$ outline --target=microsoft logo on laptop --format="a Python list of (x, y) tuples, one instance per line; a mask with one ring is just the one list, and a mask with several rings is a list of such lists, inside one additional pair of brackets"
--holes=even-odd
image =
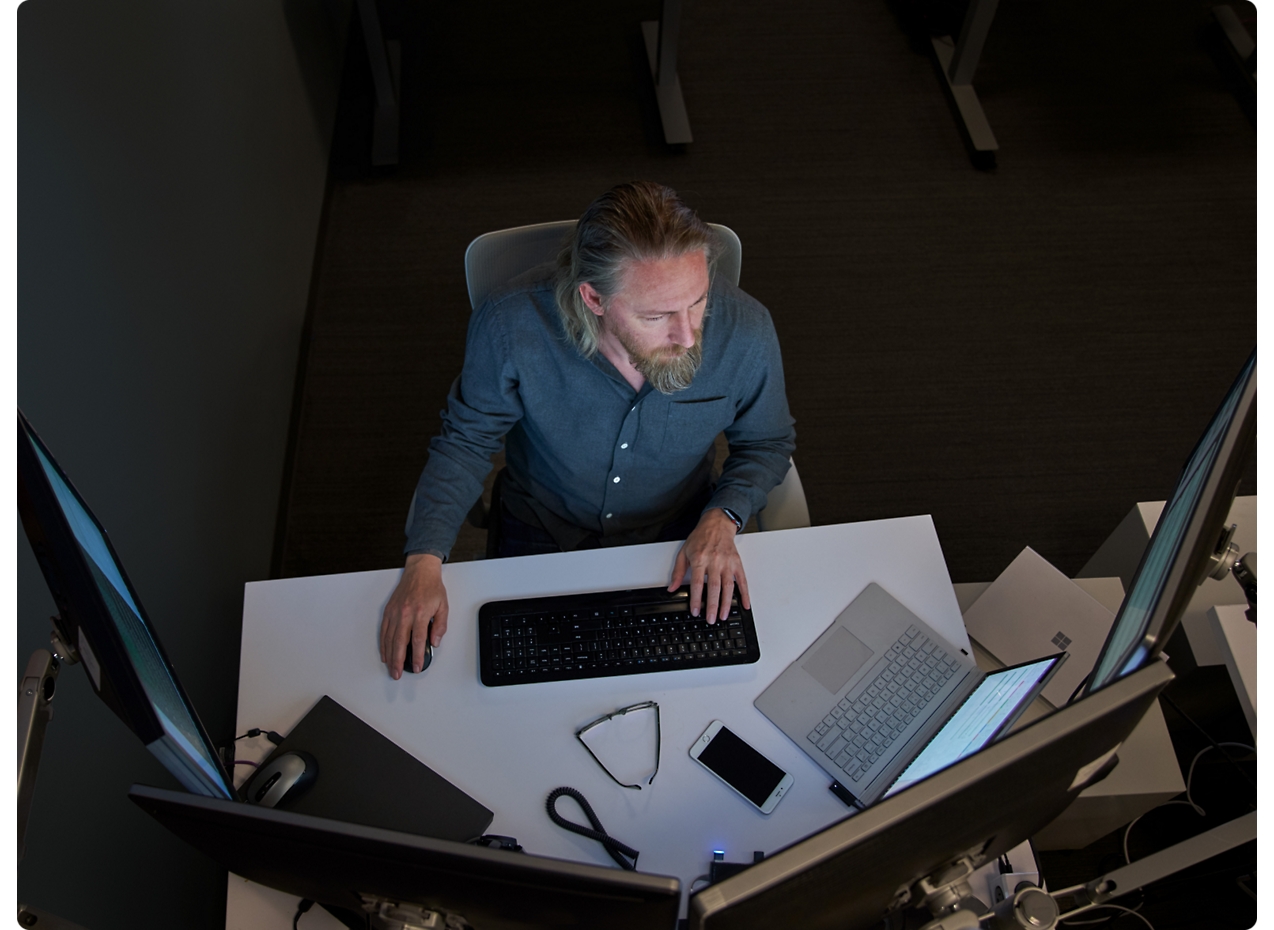
[(1052, 638), (1051, 642), (1060, 649), (1064, 650), (1071, 644), (1072, 640), (1060, 631)]

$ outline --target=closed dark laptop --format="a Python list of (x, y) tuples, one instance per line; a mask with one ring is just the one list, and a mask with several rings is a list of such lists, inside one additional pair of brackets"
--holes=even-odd
[(310, 789), (294, 801), (285, 801), (279, 809), (424, 836), (463, 842), (483, 834), (493, 819), (492, 812), (326, 695), (289, 733), (272, 755), (300, 749), (316, 757), (320, 774)]

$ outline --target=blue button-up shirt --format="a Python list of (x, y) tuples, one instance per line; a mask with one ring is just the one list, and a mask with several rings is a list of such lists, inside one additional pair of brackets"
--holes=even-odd
[(761, 304), (726, 281), (713, 280), (703, 330), (703, 362), (690, 388), (666, 396), (647, 385), (636, 392), (600, 352), (586, 359), (567, 338), (557, 310), (551, 269), (545, 267), (526, 277), (534, 280), (498, 291), (471, 315), (462, 374), (443, 414), (442, 432), (430, 442), (430, 455), (419, 481), (405, 551), (447, 555), (505, 437), (507, 470), (502, 499), (516, 518), (543, 526), (564, 549), (573, 549), (590, 533), (607, 546), (654, 541), (662, 526), (682, 513), (711, 481), (716, 436), (724, 431), (730, 451), (706, 508), (727, 507), (745, 520), (764, 506), (767, 493), (784, 478), (794, 446), (795, 432), (786, 399), (779, 345), (769, 313)]

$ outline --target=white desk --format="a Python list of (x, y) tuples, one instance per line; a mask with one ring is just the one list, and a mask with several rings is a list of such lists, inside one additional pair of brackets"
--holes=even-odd
[[(869, 582), (876, 581), (958, 647), (971, 649), (931, 518), (919, 517), (742, 535), (737, 542), (747, 573), (762, 659), (754, 665), (493, 688), (479, 683), (475, 624), (479, 604), (498, 599), (666, 584), (679, 543), (445, 565), (450, 610), (449, 630), (428, 671), (392, 682), (378, 658), (379, 615), (399, 577), (400, 569), (254, 583), (246, 585), (238, 708), (238, 731), (258, 726), (286, 733), (326, 693), (495, 812), (489, 832), (515, 836), (531, 853), (609, 866), (614, 865), (599, 844), (556, 827), (544, 812), (545, 797), (560, 784), (577, 788), (589, 799), (608, 832), (640, 851), (639, 870), (678, 877), (687, 893), (692, 880), (706, 872), (713, 849), (725, 849), (729, 861), (751, 862), (753, 850), (773, 851), (847, 816), (848, 809), (828, 791), (829, 777), (751, 705), (753, 700)], [(660, 702), (663, 756), (655, 783), (641, 792), (616, 787), (576, 740), (573, 730), (599, 715), (648, 698)], [(795, 784), (772, 815), (762, 815), (691, 760), (686, 752), (709, 722), (717, 717), (795, 777)], [(295, 900), (230, 876), (227, 928), (277, 925), (277, 913), (292, 917)], [(306, 929), (327, 927), (317, 908), (302, 918)], [(560, 809), (571, 820), (580, 815), (569, 800)]]

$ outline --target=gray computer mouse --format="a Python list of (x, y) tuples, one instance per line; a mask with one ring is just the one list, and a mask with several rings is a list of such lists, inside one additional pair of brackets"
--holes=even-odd
[(284, 801), (292, 801), (307, 791), (318, 776), (318, 763), (312, 755), (305, 751), (295, 750), (277, 755), (259, 768), (244, 790), (244, 797), (249, 803), (272, 808)]

